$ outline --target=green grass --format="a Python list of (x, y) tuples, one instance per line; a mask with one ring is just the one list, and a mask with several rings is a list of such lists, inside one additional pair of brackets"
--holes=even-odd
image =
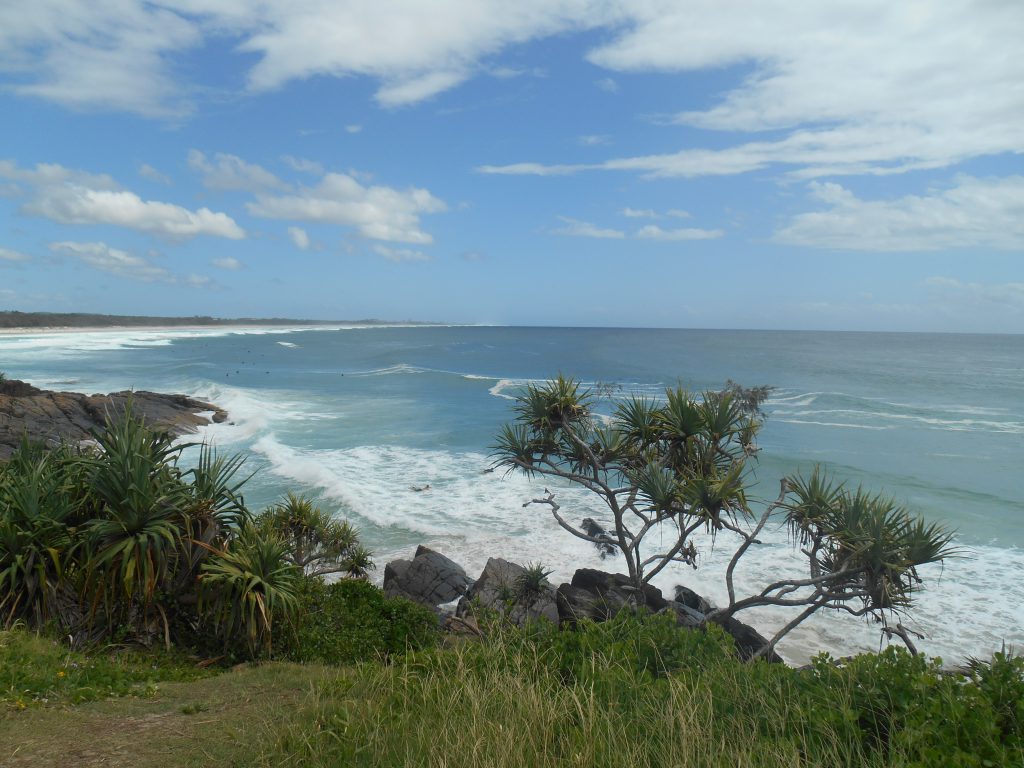
[(95, 649), (87, 653), (70, 651), (59, 641), (19, 629), (0, 631), (0, 719), (7, 712), (45, 705), (74, 704), (122, 695), (154, 695), (164, 682), (194, 680), (214, 673), (196, 667), (196, 661), (181, 654), (110, 649)]
[[(492, 627), (484, 642), (447, 638), (443, 647), (340, 666), (275, 662), (240, 666), (213, 676), (170, 663), (166, 668), (138, 656), (78, 656), (24, 632), (5, 633), (2, 663), (27, 663), (18, 679), (43, 695), (24, 711), (9, 708), (0, 719), (0, 765), (193, 766), (426, 766), (440, 768), (564, 768), (575, 766), (782, 768), (929, 768), (999, 768), (1024, 764), (1024, 661), (1003, 654), (966, 677), (942, 673), (937, 663), (894, 650), (860, 657), (839, 668), (823, 659), (810, 671), (736, 660), (724, 633), (677, 631), (670, 619), (623, 617), (576, 631)], [(53, 695), (52, 672), (63, 658), (84, 660), (93, 675), (109, 675), (120, 681), (106, 688), (118, 697), (69, 706), (77, 694)], [(204, 677), (162, 683), (146, 673)], [(79, 684), (75, 688), (95, 698), (101, 686)]]

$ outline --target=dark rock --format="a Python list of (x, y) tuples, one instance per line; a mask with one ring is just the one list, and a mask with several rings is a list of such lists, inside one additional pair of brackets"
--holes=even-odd
[[(608, 604), (604, 598), (596, 593), (564, 582), (556, 589), (556, 599), (560, 623), (569, 624), (586, 619), (594, 621), (606, 621), (614, 614), (610, 612)], [(622, 607), (617, 605), (615, 612)]]
[(210, 412), (214, 422), (224, 421), (228, 415), (217, 406), (181, 395), (169, 395), (144, 391), (86, 395), (80, 393), (45, 391), (18, 380), (0, 381), (0, 459), (7, 459), (26, 436), (31, 441), (54, 447), (62, 441), (81, 442), (90, 439), (92, 430), (101, 429), (108, 415), (116, 419), (124, 413), (130, 399), (134, 414), (143, 418), (152, 428), (178, 435), (195, 432), (197, 428), (211, 423)]
[(383, 588), (386, 594), (391, 597), (400, 596), (434, 608), (453, 601), (465, 594), (473, 582), (468, 578), (463, 568), (449, 558), (428, 548), (419, 546), (412, 560), (398, 560), (388, 563), (385, 569)]
[(615, 554), (616, 550), (615, 542), (605, 529), (592, 518), (583, 518), (582, 523), (583, 530), (587, 535), (597, 539), (595, 546), (598, 550), (602, 559), (609, 555)]
[(489, 558), (479, 578), (460, 601), (456, 613), (459, 618), (472, 615), (475, 605), (501, 613), (518, 627), (541, 618), (558, 624), (559, 616), (554, 587), (546, 585), (537, 593), (523, 596), (518, 582), (527, 572), (524, 567), (500, 558)]
[(690, 608), (703, 614), (709, 613), (716, 608), (713, 603), (694, 591), (682, 585), (675, 586), (675, 597), (676, 601)]
[[(714, 617), (710, 619), (724, 628), (733, 638), (735, 642), (738, 656), (744, 660), (749, 660), (760, 650), (768, 645), (768, 640), (752, 627), (732, 617)], [(782, 658), (773, 651), (762, 657), (772, 663), (784, 663)]]
[[(617, 612), (619, 607), (635, 603), (636, 589), (628, 577), (621, 574), (611, 574), (595, 569), (578, 569), (573, 576), (571, 586), (592, 592), (604, 599), (609, 606), (615, 608), (611, 615)], [(668, 603), (658, 588), (646, 583), (643, 588), (643, 603), (653, 611), (659, 611), (666, 607)]]
[(687, 628), (696, 629), (703, 625), (706, 620), (705, 614), (698, 610), (693, 609), (684, 603), (676, 601), (670, 601), (666, 607), (658, 612), (664, 614), (674, 614), (676, 618), (676, 622), (678, 626)]

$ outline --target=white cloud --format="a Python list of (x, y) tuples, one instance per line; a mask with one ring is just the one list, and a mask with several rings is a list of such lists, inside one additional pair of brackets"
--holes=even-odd
[(233, 257), (221, 257), (213, 260), (214, 266), (227, 270), (232, 270), (232, 271), (241, 269), (242, 263), (237, 259)]
[(27, 261), (30, 257), (19, 252), (6, 248), (0, 247), (0, 261), (18, 262)]
[[(865, 0), (829, 3), (818, 0), (752, 0), (723, 7), (720, 0), (677, 2), (609, 0), (443, 0), (413, 4), (400, 0), (294, 0), (286, 4), (252, 0), (39, 0), (0, 5), (0, 69), (7, 89), (74, 107), (126, 110), (157, 117), (183, 116), (205, 83), (189, 84), (179, 76), (191, 50), (213, 44), (256, 59), (247, 76), (252, 90), (275, 89), (293, 80), (319, 76), (363, 76), (378, 82), (376, 101), (391, 108), (431, 98), (481, 73), (505, 72), (487, 63), (505, 49), (554, 35), (599, 28), (602, 42), (588, 54), (589, 61), (612, 72), (684, 72), (726, 69), (744, 74), (729, 91), (713, 94), (710, 108), (682, 112), (674, 117), (680, 124), (729, 133), (726, 147), (614, 158), (599, 164), (545, 166), (530, 162), (484, 167), (488, 172), (553, 174), (596, 169), (638, 172), (653, 176), (725, 175), (778, 166), (801, 178), (841, 174), (881, 174), (947, 166), (977, 156), (1020, 152), (1024, 141), (1024, 57), (1015, 55), (1024, 34), (1024, 4), (1010, 0)], [(595, 80), (595, 86), (613, 91), (618, 84), (611, 75)]]
[(636, 232), (636, 237), (643, 239), (650, 239), (662, 241), (681, 241), (714, 239), (722, 237), (724, 233), (721, 229), (710, 230), (695, 228), (664, 229), (655, 225), (646, 225)]
[(55, 242), (50, 245), (50, 249), (56, 253), (73, 257), (92, 267), (121, 277), (148, 282), (158, 281), (165, 282), (175, 282), (174, 276), (164, 268), (152, 264), (143, 258), (109, 246), (101, 242), (82, 243), (78, 242)]
[(350, 134), (358, 134), (363, 130), (363, 126), (358, 124), (349, 124), (345, 126), (345, 131)]
[(691, 218), (691, 214), (685, 210), (677, 209), (669, 209), (663, 213), (650, 209), (635, 209), (628, 207), (621, 211), (622, 215), (631, 218), (647, 218), (656, 219), (664, 217), (682, 218), (685, 219)]
[(325, 172), (323, 166), (318, 162), (289, 155), (285, 155), (280, 158), (283, 162), (294, 170), (315, 175), (321, 175)]
[(138, 167), (138, 172), (141, 177), (163, 184), (167, 184), (168, 185), (172, 183), (170, 177), (164, 174), (148, 164), (144, 163)]
[(612, 77), (606, 77), (594, 81), (595, 86), (604, 91), (610, 93), (617, 93), (619, 90), (619, 85)]
[(390, 261), (395, 262), (426, 261), (430, 259), (428, 255), (422, 252), (409, 249), (398, 249), (378, 244), (375, 244), (372, 249), (379, 255)]
[(365, 238), (386, 241), (426, 244), (432, 242), (432, 237), (421, 228), (420, 215), (445, 211), (446, 204), (425, 189), (413, 188), (401, 190), (385, 186), (364, 186), (349, 174), (329, 173), (314, 187), (304, 187), (294, 194), (278, 195), (258, 195), (256, 201), (247, 205), (250, 214), (266, 218), (313, 222), (352, 226)]
[(72, 0), (36, 0), (30, 3), (0, 3), (0, 72), (12, 75), (7, 87), (19, 94), (47, 99), (72, 108), (125, 110), (151, 117), (179, 117), (191, 111), (187, 97), (176, 83), (167, 57), (189, 49), (203, 41), (197, 23), (151, 3), (99, 0), (85, 4)]
[(602, 239), (623, 239), (626, 235), (623, 231), (607, 228), (601, 228), (591, 223), (562, 216), (557, 217), (566, 225), (552, 231), (553, 234), (568, 236), (597, 238)]
[(580, 164), (574, 165), (570, 164), (548, 165), (531, 162), (502, 165), (486, 165), (478, 166), (475, 170), (481, 173), (503, 175), (526, 175), (553, 176), (574, 174), (582, 170), (603, 168), (603, 164)]
[(94, 0), (86, 4), (73, 0), (39, 0), (0, 8), (0, 71), (11, 73), (15, 90), (71, 106), (125, 110), (156, 117), (179, 116), (190, 111), (193, 90), (176, 76), (179, 63), (190, 49), (215, 42), (257, 59), (248, 76), (252, 90), (275, 89), (293, 80), (317, 76), (366, 76), (378, 80), (377, 100), (384, 106), (399, 106), (429, 98), (489, 68), (484, 61), (507, 47), (570, 30), (594, 27), (623, 16), (620, 10), (602, 0), (523, 0), (511, 6), (499, 0), (442, 0), (432, 3), (350, 0), (294, 0), (286, 4), (249, 0)]
[(653, 177), (737, 174), (780, 165), (799, 178), (841, 174), (884, 174), (949, 166), (972, 157), (1019, 152), (1024, 144), (1024, 90), (1024, 57), (1012, 55), (1024, 33), (1024, 4), (1008, 2), (947, 1), (824, 3), (813, 0), (766, 0), (724, 10), (718, 0), (697, 0), (683, 4), (629, 4), (633, 20), (624, 33), (588, 54), (592, 63), (618, 71), (671, 73), (747, 65), (753, 69), (734, 89), (721, 95), (710, 109), (677, 114), (678, 123), (716, 131), (759, 133), (780, 130), (783, 136), (740, 141), (721, 149), (690, 148), (679, 152), (618, 158), (599, 164), (541, 166), (527, 161), (496, 169), (508, 173), (563, 173), (596, 169), (640, 172)]
[(200, 235), (208, 235), (236, 239), (245, 238), (245, 232), (227, 214), (214, 212), (205, 207), (194, 211), (169, 203), (143, 200), (132, 192), (96, 190), (70, 186), (62, 189), (50, 190), (24, 205), (26, 212), (66, 224), (108, 224), (172, 238), (188, 238)]
[(910, 195), (890, 200), (862, 200), (839, 184), (813, 182), (809, 185), (813, 196), (827, 206), (824, 210), (805, 213), (796, 216), (773, 236), (775, 241), (786, 244), (841, 249), (875, 251), (920, 251), (980, 247), (1005, 250), (1024, 250), (1024, 176), (1012, 176), (1000, 179), (985, 179), (963, 176), (951, 188), (933, 191), (925, 195)]
[(382, 106), (389, 107), (404, 106), (425, 100), (452, 88), (468, 79), (468, 72), (454, 70), (452, 71), (434, 71), (408, 79), (403, 79), (383, 85), (376, 93), (376, 99)]
[(10, 162), (0, 160), (0, 177), (14, 181), (20, 187), (29, 187), (32, 193), (22, 209), (27, 213), (37, 215), (65, 224), (109, 224), (171, 238), (187, 238), (199, 235), (208, 235), (236, 239), (245, 238), (245, 231), (227, 214), (204, 208), (193, 211), (171, 203), (143, 200), (134, 193), (121, 189), (111, 177), (69, 169), (53, 164), (39, 164), (33, 169), (22, 169)]
[(297, 227), (288, 227), (288, 233), (290, 238), (295, 246), (301, 250), (307, 250), (310, 246), (310, 239), (307, 233), (304, 229)]
[(219, 153), (215, 154), (211, 163), (201, 151), (193, 149), (188, 152), (188, 166), (203, 175), (202, 185), (210, 189), (226, 191), (239, 191), (260, 192), (270, 190), (286, 189), (287, 185), (270, 172), (258, 165), (249, 163), (234, 155)]
[(207, 276), (203, 276), (192, 273), (183, 278), (181, 282), (191, 287), (204, 287), (209, 286), (212, 282), (211, 278)]
[(611, 140), (609, 135), (582, 135), (578, 137), (578, 143), (584, 146), (596, 146), (609, 144)]

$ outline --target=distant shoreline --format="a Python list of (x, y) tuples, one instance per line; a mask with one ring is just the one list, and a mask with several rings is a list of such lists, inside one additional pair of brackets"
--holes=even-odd
[(254, 323), (248, 324), (230, 323), (187, 325), (112, 325), (90, 326), (32, 326), (0, 328), (0, 336), (13, 335), (51, 335), (67, 333), (85, 333), (139, 331), (190, 331), (236, 329), (241, 331), (258, 329), (263, 330), (299, 330), (342, 327), (375, 327), (393, 325), (385, 323), (325, 323), (287, 324), (270, 323), (264, 324)]
[(219, 318), (205, 315), (181, 316), (114, 315), (97, 313), (0, 311), (0, 332), (50, 331), (50, 332), (122, 330), (158, 330), (218, 328), (230, 327), (243, 328), (299, 328), (333, 326), (360, 326), (401, 325), (405, 326), (434, 325), (438, 323), (409, 320), (394, 321), (369, 318), (350, 320), (333, 319), (329, 320), (277, 317), (251, 317)]

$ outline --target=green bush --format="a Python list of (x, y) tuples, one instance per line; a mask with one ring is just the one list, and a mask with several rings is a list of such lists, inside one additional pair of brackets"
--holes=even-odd
[(108, 416), (104, 428), (94, 432), (95, 450), (61, 446), (51, 452), (25, 441), (7, 462), (0, 463), (0, 629), (20, 622), (33, 630), (50, 629), (77, 644), (123, 641), (217, 651), (237, 657), (265, 656), (271, 651), (275, 613), (278, 626), (288, 626), (298, 605), (296, 591), (304, 566), (342, 567), (360, 574), (373, 565), (354, 530), (293, 495), (288, 499), (316, 514), (314, 530), (287, 516), (263, 517), (257, 526), (240, 492), (248, 478), (239, 474), (244, 462), (240, 456), (222, 457), (206, 445), (199, 446), (198, 462), (187, 471), (180, 464), (186, 446), (164, 432), (155, 431), (132, 413), (130, 402), (118, 419)]
[(327, 585), (317, 578), (306, 578), (301, 589), (298, 625), (279, 649), (281, 655), (296, 661), (347, 664), (430, 647), (436, 643), (439, 635), (438, 619), (432, 610), (403, 599), (386, 597), (381, 589), (361, 579), (343, 579)]
[(816, 680), (815, 693), (821, 707), (830, 702), (836, 707), (835, 691), (844, 693), (837, 713), (846, 721), (855, 724), (864, 749), (881, 754), (901, 765), (987, 766), (1024, 765), (1024, 741), (1007, 713), (1024, 711), (1024, 665), (1012, 665), (999, 658), (972, 677), (943, 671), (941, 660), (912, 655), (901, 648), (891, 647), (880, 653), (859, 655), (838, 668), (825, 655), (816, 660), (813, 674)]

